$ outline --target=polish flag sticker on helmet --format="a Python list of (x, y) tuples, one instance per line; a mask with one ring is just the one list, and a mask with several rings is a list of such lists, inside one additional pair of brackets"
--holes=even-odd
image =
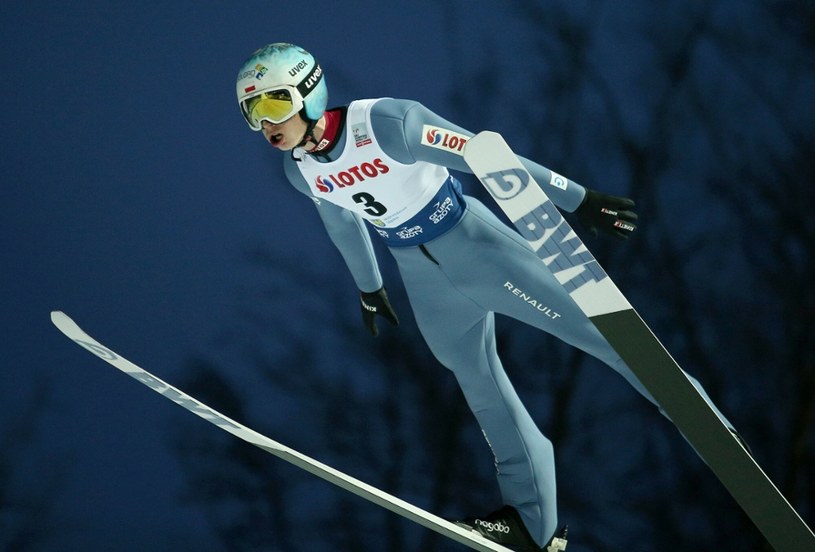
[(430, 125), (423, 125), (421, 144), (443, 150), (463, 156), (463, 148), (469, 138), (469, 136), (446, 129)]

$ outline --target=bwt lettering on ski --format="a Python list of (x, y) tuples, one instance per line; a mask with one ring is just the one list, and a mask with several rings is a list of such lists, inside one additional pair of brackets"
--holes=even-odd
[[(521, 234), (544, 261), (567, 291), (571, 292), (591, 282), (599, 282), (609, 277), (569, 226), (555, 205), (547, 198), (538, 203), (533, 197), (537, 185), (530, 187), (531, 176), (526, 170), (508, 169), (484, 174), (481, 181), (496, 199), (500, 199), (502, 208)], [(563, 178), (553, 173), (558, 182)]]

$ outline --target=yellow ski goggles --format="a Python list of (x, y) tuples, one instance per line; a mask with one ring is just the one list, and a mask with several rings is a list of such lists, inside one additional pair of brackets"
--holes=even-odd
[(283, 85), (278, 88), (265, 91), (257, 95), (248, 98), (240, 102), (241, 111), (246, 121), (253, 130), (259, 131), (262, 127), (262, 120), (277, 124), (284, 122), (300, 111), (303, 107), (302, 97), (296, 88), (287, 85)]

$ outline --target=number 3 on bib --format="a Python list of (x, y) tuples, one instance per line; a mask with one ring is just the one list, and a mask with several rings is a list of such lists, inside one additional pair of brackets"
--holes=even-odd
[(364, 211), (371, 216), (382, 216), (387, 212), (387, 208), (382, 204), (376, 201), (374, 197), (370, 194), (365, 192), (361, 192), (352, 196), (352, 198), (355, 202), (364, 206), (365, 207)]

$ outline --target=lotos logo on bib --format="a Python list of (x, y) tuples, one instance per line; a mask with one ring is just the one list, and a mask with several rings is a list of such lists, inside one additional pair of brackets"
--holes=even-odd
[(344, 188), (377, 176), (388, 173), (390, 169), (379, 157), (370, 162), (365, 162), (334, 174), (329, 174), (325, 176), (321, 175), (315, 179), (315, 185), (318, 191), (324, 193), (330, 193), (339, 188)]

